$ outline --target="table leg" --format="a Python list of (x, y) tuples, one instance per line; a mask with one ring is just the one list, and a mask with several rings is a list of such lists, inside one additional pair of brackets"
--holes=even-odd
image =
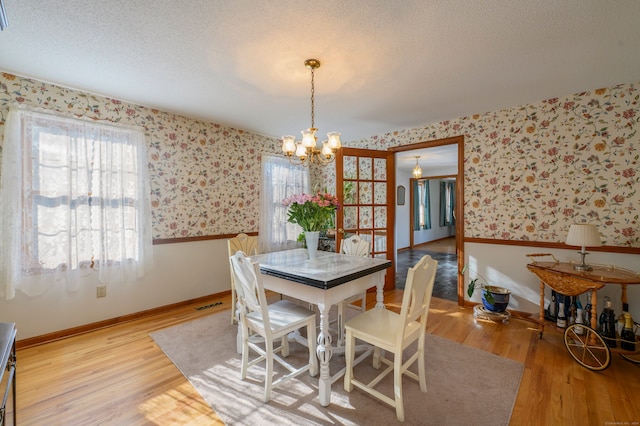
[(337, 309), (338, 313), (337, 314), (337, 348), (344, 348), (344, 308), (348, 305), (344, 302), (338, 304)]
[(377, 277), (376, 278), (376, 303), (375, 308), (379, 308), (386, 309), (384, 302), (384, 279), (385, 275), (382, 271), (376, 273)]
[(320, 331), (317, 338), (318, 340), (317, 352), (320, 363), (319, 386), (319, 401), (322, 406), (327, 406), (330, 404), (332, 379), (330, 374), (329, 363), (333, 352), (331, 343), (332, 343), (329, 327), (329, 312), (330, 306), (322, 304), (318, 304), (318, 308), (320, 313)]

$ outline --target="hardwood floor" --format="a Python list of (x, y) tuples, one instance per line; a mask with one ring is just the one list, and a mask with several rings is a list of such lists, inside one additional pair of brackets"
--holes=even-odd
[(456, 254), (456, 237), (449, 237), (418, 245), (416, 247), (425, 249), (431, 251), (452, 254)]
[[(213, 425), (222, 423), (213, 411), (149, 337), (150, 332), (228, 309), (230, 296), (213, 297), (210, 302), (178, 308), (155, 315), (62, 340), (18, 350), (18, 425)], [(474, 347), (524, 363), (525, 369), (511, 420), (511, 425), (577, 425), (636, 424), (640, 419), (640, 367), (623, 360), (616, 355), (608, 369), (597, 373), (587, 370), (574, 361), (565, 349), (560, 332), (547, 329), (541, 340), (533, 329), (533, 323), (514, 319), (507, 325), (473, 320), (472, 309), (459, 307), (453, 302), (434, 298), (431, 305), (428, 332)], [(390, 309), (399, 309), (403, 291), (394, 290), (385, 294), (385, 302)], [(194, 308), (216, 301), (223, 301), (221, 305), (199, 311)], [(375, 303), (375, 294), (369, 294), (367, 302), (370, 309)], [(483, 384), (469, 383), (481, 392)]]

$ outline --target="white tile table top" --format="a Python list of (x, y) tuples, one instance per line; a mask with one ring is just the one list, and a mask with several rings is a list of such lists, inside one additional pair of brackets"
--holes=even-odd
[[(15, 323), (0, 323), (0, 383), (2, 381), (7, 365), (15, 343), (15, 339), (17, 331), (15, 327)], [(2, 420), (2, 416), (0, 416), (0, 421)], [(3, 395), (1, 392), (0, 397)], [(2, 408), (1, 403), (0, 408)]]
[(306, 249), (294, 249), (283, 251), (275, 252), (252, 256), (251, 260), (259, 263), (261, 272), (265, 274), (316, 287), (327, 289), (390, 267), (392, 263), (387, 259), (350, 256), (331, 252), (317, 251), (317, 258), (313, 261), (309, 259)]

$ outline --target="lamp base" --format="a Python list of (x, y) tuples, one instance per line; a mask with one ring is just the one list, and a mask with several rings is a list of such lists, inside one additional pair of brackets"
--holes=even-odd
[(580, 264), (578, 265), (574, 265), (574, 270), (581, 271), (590, 271), (593, 269), (590, 265), (584, 264)]
[(581, 263), (576, 265), (574, 265), (574, 270), (581, 271), (591, 271), (593, 268), (585, 263), (585, 257), (588, 253), (584, 251), (584, 246), (582, 250), (582, 251), (577, 252), (581, 255)]

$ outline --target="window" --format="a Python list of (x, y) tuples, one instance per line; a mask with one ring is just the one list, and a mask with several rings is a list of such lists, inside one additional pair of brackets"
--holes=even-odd
[(282, 205), (282, 200), (294, 194), (310, 193), (310, 178), (308, 168), (292, 165), (286, 157), (262, 155), (262, 170), (263, 182), (261, 194), (261, 207), (259, 241), (259, 251), (264, 252), (283, 250), (294, 246), (301, 231), (300, 226), (287, 222), (288, 208)]
[(61, 281), (78, 285), (84, 277), (96, 274), (100, 282), (107, 283), (129, 281), (142, 276), (151, 259), (151, 243), (149, 193), (147, 178), (147, 159), (143, 133), (137, 130), (90, 122), (25, 110), (12, 110), (7, 117), (2, 165), (2, 236), (3, 276), (7, 285), (4, 292), (6, 298), (12, 298), (17, 288), (29, 295), (40, 294), (48, 289), (47, 282)]
[(430, 199), (429, 180), (425, 179), (418, 180), (413, 180), (414, 200), (414, 230), (431, 229)]
[(455, 216), (454, 212), (455, 202), (455, 182), (447, 181), (442, 181), (440, 185), (440, 226), (450, 226), (455, 224)]

